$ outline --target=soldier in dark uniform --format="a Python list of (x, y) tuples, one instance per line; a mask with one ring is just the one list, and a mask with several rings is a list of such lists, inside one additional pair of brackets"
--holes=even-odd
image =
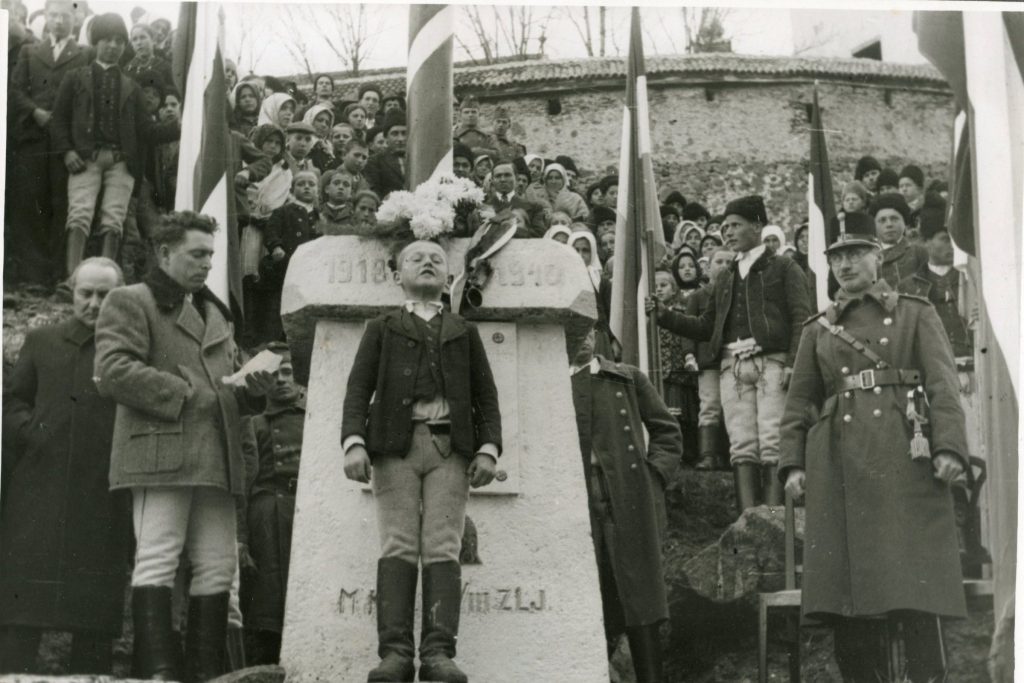
[(911, 210), (902, 195), (895, 193), (885, 193), (876, 197), (870, 211), (874, 218), (876, 232), (881, 248), (878, 277), (888, 283), (891, 288), (896, 288), (901, 280), (926, 266), (928, 259), (927, 251), (922, 246), (908, 243), (905, 234), (907, 229), (911, 224)]
[(495, 151), (491, 146), (490, 136), (479, 127), (479, 103), (475, 97), (469, 95), (460, 102), (459, 115), (459, 123), (453, 133), (453, 140), (466, 146), (473, 152), (474, 158), (484, 154), (491, 154)]
[(240, 560), (249, 567), (243, 574), (242, 596), (245, 625), (249, 633), (251, 665), (276, 664), (279, 660), (295, 503), (305, 412), (301, 389), (294, 381), (289, 346), (282, 342), (268, 344), (267, 349), (285, 358), (276, 373), (276, 382), (267, 395), (266, 410), (249, 421), (250, 429), (244, 430), (242, 446), (248, 470), (255, 470), (254, 481), (248, 486), (246, 523), (248, 556)]
[[(840, 285), (834, 304), (805, 323), (783, 417), (779, 475), (792, 497), (807, 496), (802, 606), (805, 616), (830, 623), (835, 628), (835, 653), (844, 681), (910, 680), (914, 683), (945, 680), (946, 670), (939, 617), (963, 617), (966, 613), (950, 486), (965, 470), (966, 444), (963, 412), (957, 394), (956, 371), (938, 314), (928, 300), (898, 294), (877, 275), (882, 260), (870, 218), (854, 212), (846, 215), (845, 230), (827, 250), (831, 270)], [(930, 439), (916, 433), (916, 421), (908, 417), (908, 392), (921, 385), (930, 406)], [(891, 671), (885, 642), (894, 625), (903, 629), (907, 671)]]

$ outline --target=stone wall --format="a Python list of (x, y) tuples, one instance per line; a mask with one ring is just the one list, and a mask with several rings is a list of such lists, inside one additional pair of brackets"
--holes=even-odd
[[(661, 197), (678, 188), (688, 199), (702, 201), (713, 212), (721, 210), (729, 199), (745, 193), (760, 193), (766, 198), (770, 219), (790, 230), (805, 216), (809, 147), (808, 109), (814, 85), (806, 81), (792, 82), (764, 80), (746, 83), (724, 82), (701, 85), (651, 84), (649, 98), (654, 161)], [(897, 172), (905, 163), (918, 163), (929, 179), (947, 177), (954, 109), (952, 94), (931, 88), (908, 88), (823, 81), (818, 87), (836, 193), (852, 175), (857, 158), (870, 153)], [(505, 107), (513, 119), (513, 135), (525, 142), (529, 151), (551, 158), (562, 153), (574, 157), (584, 179), (599, 176), (617, 168), (621, 135), (623, 91), (582, 87), (574, 92), (503, 96), (494, 91), (481, 104), (482, 123), (489, 127), (495, 105)], [(562, 113), (549, 116), (549, 101), (557, 98)]]

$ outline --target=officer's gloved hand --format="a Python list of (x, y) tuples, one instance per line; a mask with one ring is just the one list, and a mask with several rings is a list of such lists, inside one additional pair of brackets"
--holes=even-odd
[(954, 456), (947, 453), (938, 453), (932, 460), (935, 478), (948, 483), (952, 483), (955, 479), (963, 474), (963, 467), (959, 459)]
[(805, 490), (805, 470), (798, 468), (792, 468), (789, 473), (785, 485), (785, 491), (796, 501), (803, 497)]

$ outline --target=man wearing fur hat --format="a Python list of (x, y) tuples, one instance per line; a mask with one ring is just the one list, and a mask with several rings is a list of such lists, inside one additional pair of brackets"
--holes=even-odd
[(723, 412), (730, 441), (730, 457), (734, 470), (739, 511), (764, 503), (779, 505), (784, 501), (776, 470), (779, 459), (779, 428), (786, 391), (798, 347), (801, 325), (810, 313), (805, 275), (792, 259), (774, 254), (761, 242), (761, 231), (768, 221), (763, 199), (759, 196), (746, 196), (728, 203), (722, 227), (727, 247), (738, 254), (731, 267), (720, 270), (712, 282), (713, 296), (700, 316), (687, 315), (658, 306), (656, 299), (648, 297), (646, 311), (657, 311), (658, 324), (675, 333), (700, 341), (710, 341), (709, 352), (720, 361), (720, 384)]
[[(870, 218), (854, 211), (845, 216), (845, 230), (827, 250), (829, 266), (840, 287), (831, 306), (804, 324), (782, 422), (782, 454), (778, 475), (793, 498), (807, 497), (802, 609), (805, 616), (833, 626), (836, 659), (844, 682), (891, 680), (891, 668), (903, 668), (903, 662), (892, 662), (885, 642), (895, 623), (902, 624), (906, 679), (913, 683), (946, 680), (946, 665), (939, 618), (966, 616), (950, 486), (964, 471), (968, 451), (953, 357), (934, 308), (925, 299), (897, 294), (879, 274), (882, 258)], [(915, 436), (906, 394), (921, 385), (930, 407), (929, 435)]]
[(405, 189), (405, 179), (406, 165), (405, 152), (407, 132), (406, 114), (399, 110), (391, 110), (384, 119), (383, 130), (387, 143), (387, 149), (370, 157), (365, 170), (364, 176), (371, 189), (382, 199), (392, 191)]
[(876, 235), (880, 242), (882, 251), (879, 268), (879, 277), (895, 288), (902, 279), (917, 272), (928, 264), (928, 254), (924, 247), (908, 243), (905, 234), (911, 219), (911, 210), (902, 195), (895, 193), (884, 193), (875, 198), (870, 210), (875, 222)]

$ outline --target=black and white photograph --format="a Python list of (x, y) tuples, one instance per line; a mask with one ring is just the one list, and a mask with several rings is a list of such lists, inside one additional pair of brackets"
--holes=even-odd
[(0, 454), (0, 683), (156, 681), (239, 683), (1011, 683), (1014, 678), (1024, 236), (1024, 5), (1015, 2), (706, 0), (706, 4), (407, 4), (206, 0), (0, 0), (6, 31), (2, 422)]

